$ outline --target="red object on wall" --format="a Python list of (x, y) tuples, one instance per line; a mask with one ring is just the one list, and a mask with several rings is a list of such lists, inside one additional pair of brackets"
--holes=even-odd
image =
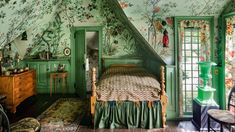
[(168, 47), (169, 41), (168, 33), (166, 29), (165, 29), (163, 33), (164, 34), (163, 37), (163, 41), (162, 39), (163, 45), (163, 47)]

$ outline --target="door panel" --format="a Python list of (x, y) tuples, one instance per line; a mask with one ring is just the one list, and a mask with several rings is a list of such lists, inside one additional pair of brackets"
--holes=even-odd
[(86, 51), (85, 47), (86, 49), (85, 42), (86, 44), (85, 35), (85, 30), (77, 30), (79, 31), (75, 32), (75, 42), (76, 40), (75, 47), (76, 50), (75, 55), (75, 76), (76, 84), (78, 91), (78, 95), (83, 98), (87, 97), (86, 96), (86, 82), (85, 65)]
[(37, 80), (38, 84), (38, 87), (39, 85), (41, 89), (42, 88), (48, 89), (47, 85), (48, 87), (48, 75), (49, 77), (48, 72), (49, 68), (47, 64), (48, 63), (38, 63), (38, 78), (37, 76), (38, 82)]

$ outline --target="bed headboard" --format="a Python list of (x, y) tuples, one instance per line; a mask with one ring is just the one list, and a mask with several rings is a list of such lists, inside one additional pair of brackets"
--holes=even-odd
[(105, 57), (103, 58), (102, 59), (102, 71), (107, 68), (111, 66), (138, 66), (142, 67), (143, 65), (143, 60), (140, 58), (113, 58)]

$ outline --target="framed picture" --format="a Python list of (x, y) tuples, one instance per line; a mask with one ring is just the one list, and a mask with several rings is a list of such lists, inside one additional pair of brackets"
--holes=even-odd
[(65, 56), (69, 56), (71, 53), (71, 49), (69, 47), (65, 47), (67, 48), (64, 48), (64, 52), (63, 52)]

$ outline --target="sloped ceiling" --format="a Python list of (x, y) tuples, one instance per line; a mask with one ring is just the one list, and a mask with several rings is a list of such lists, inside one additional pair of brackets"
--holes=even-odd
[[(224, 7), (232, 0), (173, 0), (117, 0), (128, 18), (150, 45), (163, 59), (166, 63), (170, 64), (174, 63), (174, 44), (173, 21), (173, 16), (215, 16), (215, 23), (217, 23), (217, 18), (221, 13), (224, 9)], [(163, 34), (164, 30), (168, 30), (169, 41), (169, 46), (164, 46), (162, 42)]]
[(0, 47), (7, 43), (11, 42), (14, 39), (25, 31), (33, 27), (38, 26), (38, 24), (42, 23), (46, 23), (51, 20), (56, 9), (61, 0), (9, 0), (1, 0), (0, 3)]
[[(173, 62), (174, 45), (173, 40), (173, 16), (213, 16), (217, 17), (221, 12), (224, 8), (224, 6), (231, 0), (165, 0), (117, 0), (130, 21), (137, 29), (141, 34), (149, 43), (152, 47), (163, 59), (169, 63)], [(36, 27), (41, 24), (41, 25), (47, 23), (56, 17), (55, 13), (61, 10), (59, 6), (63, 3), (67, 3), (67, 10), (71, 9), (69, 6), (72, 2), (71, 6), (75, 6), (81, 4), (76, 0), (0, 0), (0, 48), (5, 44), (10, 42), (20, 35), (26, 30)], [(168, 31), (169, 39), (169, 47), (163, 47), (162, 41), (163, 33), (165, 29)], [(163, 21), (166, 22), (166, 26), (162, 24)], [(153, 31), (157, 28), (157, 32)], [(153, 32), (155, 32), (155, 36), (153, 36)], [(98, 0), (91, 0), (94, 1), (100, 1)]]

